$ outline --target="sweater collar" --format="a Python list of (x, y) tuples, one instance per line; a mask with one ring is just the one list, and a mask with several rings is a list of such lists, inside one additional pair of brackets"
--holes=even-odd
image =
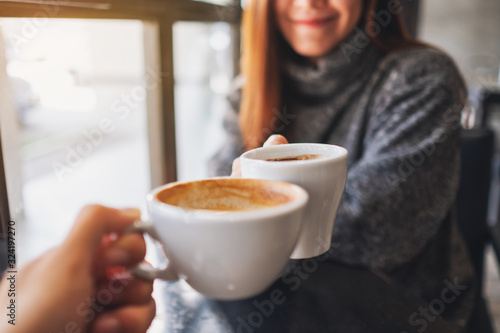
[(344, 85), (354, 79), (359, 79), (359, 75), (365, 70), (370, 57), (374, 56), (377, 50), (372, 44), (368, 37), (358, 26), (350, 35), (327, 55), (321, 59), (314, 65), (306, 61), (304, 57), (299, 56), (296, 54), (289, 56), (284, 62), (282, 68), (282, 72), (296, 90), (297, 88), (301, 92), (317, 95), (328, 94), (337, 89), (340, 85)]

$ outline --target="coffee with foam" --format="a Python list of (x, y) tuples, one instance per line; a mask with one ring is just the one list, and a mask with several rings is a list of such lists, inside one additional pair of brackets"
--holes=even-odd
[(282, 157), (278, 158), (266, 159), (266, 161), (277, 162), (297, 161), (312, 160), (317, 159), (322, 157), (322, 155), (316, 154), (301, 154), (303, 155), (291, 156)]
[(251, 179), (221, 178), (223, 179), (213, 179), (184, 183), (176, 184), (156, 194), (156, 199), (167, 204), (180, 207), (187, 209), (202, 210), (225, 211), (238, 211), (253, 210), (285, 204), (295, 200), (296, 195), (290, 185), (282, 183)]
[(302, 219), (309, 195), (303, 188), (292, 184), (269, 180), (234, 178), (214, 178), (203, 180), (168, 184), (154, 190), (147, 196), (148, 210), (148, 222), (136, 222), (128, 232), (138, 231), (147, 233), (160, 243), (168, 260), (166, 267), (156, 268), (139, 266), (132, 268), (132, 274), (151, 281), (157, 278), (169, 281), (175, 281), (181, 278), (194, 289), (208, 297), (221, 300), (237, 300), (252, 297), (261, 293), (275, 281), (288, 263), (290, 256), (296, 245), (302, 226)]

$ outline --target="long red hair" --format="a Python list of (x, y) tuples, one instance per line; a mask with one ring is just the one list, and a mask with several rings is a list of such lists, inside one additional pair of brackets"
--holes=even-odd
[[(279, 68), (279, 61), (282, 52), (280, 45), (281, 37), (274, 14), (272, 0), (250, 0), (244, 12), (242, 29), (243, 33), (242, 43), (243, 51), (241, 65), (242, 73), (245, 79), (245, 83), (243, 87), (240, 111), (240, 129), (247, 149), (255, 148), (262, 145), (270, 133), (270, 127), (277, 112), (282, 109), (280, 73)], [(401, 14), (397, 14), (386, 27), (382, 28), (381, 32), (376, 37), (370, 37), (374, 45), (387, 52), (421, 44), (411, 38), (408, 33)], [(383, 10), (396, 0), (364, 0), (363, 18), (366, 28), (376, 22), (373, 12), (378, 13)]]

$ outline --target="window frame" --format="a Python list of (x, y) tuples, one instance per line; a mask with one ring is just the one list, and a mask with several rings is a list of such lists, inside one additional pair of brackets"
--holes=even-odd
[[(3, 241), (7, 234), (7, 225), (10, 220), (10, 211), (8, 201), (6, 179), (4, 165), (3, 153), (1, 135), (0, 137), (0, 199), (1, 197), (0, 204), (0, 245), (4, 245)], [(0, 274), (1, 272), (1, 267), (2, 263), (0, 261)]]
[[(231, 25), (233, 44), (234, 73), (238, 73), (240, 52), (240, 26), (242, 10), (239, 0), (231, 0), (230, 5), (217, 5), (204, 2), (189, 0), (144, 0), (140, 1), (132, 0), (67, 0), (63, 1), (29, 0), (12, 1), (8, 0), (0, 0), (0, 18), (7, 18), (40, 17), (86, 19), (106, 19), (141, 20), (144, 24), (144, 44), (145, 64), (146, 68), (154, 68), (157, 81), (161, 83), (158, 88), (147, 93), (147, 105), (151, 178), (151, 186), (154, 187), (177, 180), (176, 134), (175, 123), (173, 43), (173, 25), (180, 21), (203, 22), (226, 22)], [(9, 218), (8, 209), (8, 200), (5, 187), (5, 175), (3, 171), (3, 153), (1, 159), (0, 180), (2, 223), (2, 230), (6, 225)]]

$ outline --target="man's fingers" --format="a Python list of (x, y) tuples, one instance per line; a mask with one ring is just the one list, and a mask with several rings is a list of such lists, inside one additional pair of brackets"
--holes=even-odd
[(116, 309), (112, 311), (106, 312), (96, 318), (93, 324), (92, 324), (90, 332), (95, 333), (145, 333), (149, 327), (156, 314), (156, 305), (152, 297), (146, 305), (136, 306), (130, 306)]
[(288, 142), (286, 138), (284, 136), (275, 134), (270, 136), (263, 145), (265, 147), (274, 146), (284, 144), (288, 144)]
[(111, 266), (126, 266), (126, 267), (134, 265), (142, 261), (146, 254), (146, 245), (143, 235), (136, 233), (131, 233), (129, 234), (125, 234), (118, 238), (118, 240), (112, 243), (104, 249), (101, 260), (104, 265)]
[(151, 299), (153, 290), (153, 284), (151, 281), (147, 281), (137, 278), (124, 278), (120, 279), (102, 279), (97, 286), (97, 290), (112, 296), (107, 305), (105, 306), (110, 307), (120, 306), (125, 304), (130, 305), (144, 305), (149, 303)]
[(90, 256), (94, 254), (100, 246), (103, 236), (110, 233), (116, 233), (120, 234), (130, 225), (136, 220), (140, 219), (140, 211), (137, 209), (126, 209), (120, 210), (97, 205), (91, 205), (84, 207), (78, 216), (74, 226), (63, 245), (74, 251), (84, 250), (85, 251), (91, 251)]
[(146, 254), (146, 244), (143, 236), (138, 233), (127, 233), (122, 235), (116, 240), (114, 241), (107, 237), (103, 237), (100, 248), (94, 255), (94, 272), (97, 278), (105, 276), (107, 267), (131, 267), (143, 261)]

